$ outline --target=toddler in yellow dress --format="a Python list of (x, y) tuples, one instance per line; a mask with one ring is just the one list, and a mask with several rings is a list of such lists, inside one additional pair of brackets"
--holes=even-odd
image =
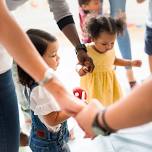
[(90, 36), (92, 40), (92, 43), (90, 43), (86, 44), (87, 50), (88, 55), (92, 58), (95, 66), (94, 70), (92, 73), (88, 73), (86, 67), (84, 67), (78, 64), (77, 67), (77, 71), (81, 77), (80, 82), (82, 89), (86, 90), (88, 97), (87, 101), (89, 102), (91, 98), (96, 98), (101, 101), (104, 106), (107, 106), (117, 101), (122, 95), (121, 89), (119, 84), (114, 70), (114, 66), (133, 66), (140, 67), (142, 63), (140, 60), (130, 60), (120, 59), (115, 56), (114, 45), (114, 43), (118, 34), (123, 34), (123, 30), (125, 26), (125, 25), (122, 19), (115, 19), (110, 17), (98, 16), (97, 17), (91, 18), (87, 25), (87, 29)]

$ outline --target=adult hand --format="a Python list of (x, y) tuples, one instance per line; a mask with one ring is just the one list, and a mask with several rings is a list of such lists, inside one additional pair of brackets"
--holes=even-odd
[(88, 72), (88, 68), (85, 66), (80, 65), (82, 64), (77, 64), (76, 67), (76, 72), (80, 75), (78, 76), (82, 76), (81, 77), (87, 74)]
[(79, 63), (84, 66), (85, 66), (88, 71), (88, 72), (92, 72), (94, 70), (94, 66), (93, 61), (88, 55), (87, 52), (86, 52), (83, 50), (79, 50), (77, 53), (77, 57), (79, 61)]
[(93, 99), (88, 105), (75, 116), (75, 118), (81, 128), (85, 133), (85, 137), (88, 138), (94, 138), (95, 136), (94, 132), (93, 134), (92, 125), (93, 123), (96, 115), (98, 112), (99, 111), (103, 109), (103, 107), (99, 101), (95, 99)]

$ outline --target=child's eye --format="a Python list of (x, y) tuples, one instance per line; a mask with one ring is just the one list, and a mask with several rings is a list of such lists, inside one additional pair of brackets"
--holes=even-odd
[(105, 46), (106, 45), (108, 44), (105, 43), (100, 43)]
[(56, 54), (54, 54), (50, 57), (56, 57)]
[(54, 56), (55, 58), (57, 54), (49, 54), (48, 57), (54, 58)]

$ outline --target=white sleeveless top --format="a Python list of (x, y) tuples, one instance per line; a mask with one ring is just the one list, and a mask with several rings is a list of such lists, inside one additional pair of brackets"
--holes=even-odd
[(12, 57), (9, 55), (2, 45), (0, 45), (0, 74), (1, 74), (9, 70), (10, 69), (11, 69), (13, 61)]

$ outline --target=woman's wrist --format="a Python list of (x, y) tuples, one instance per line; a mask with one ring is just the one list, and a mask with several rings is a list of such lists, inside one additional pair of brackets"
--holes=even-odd
[(109, 134), (117, 131), (110, 126), (109, 125), (106, 119), (106, 115), (107, 109), (104, 109), (103, 111), (99, 113), (98, 118), (97, 118), (100, 125), (108, 132), (109, 132)]
[(39, 81), (38, 82), (39, 85), (44, 86), (47, 82), (48, 84), (49, 80), (51, 80), (53, 78), (54, 74), (54, 70), (51, 68), (49, 68), (45, 71), (43, 79)]

